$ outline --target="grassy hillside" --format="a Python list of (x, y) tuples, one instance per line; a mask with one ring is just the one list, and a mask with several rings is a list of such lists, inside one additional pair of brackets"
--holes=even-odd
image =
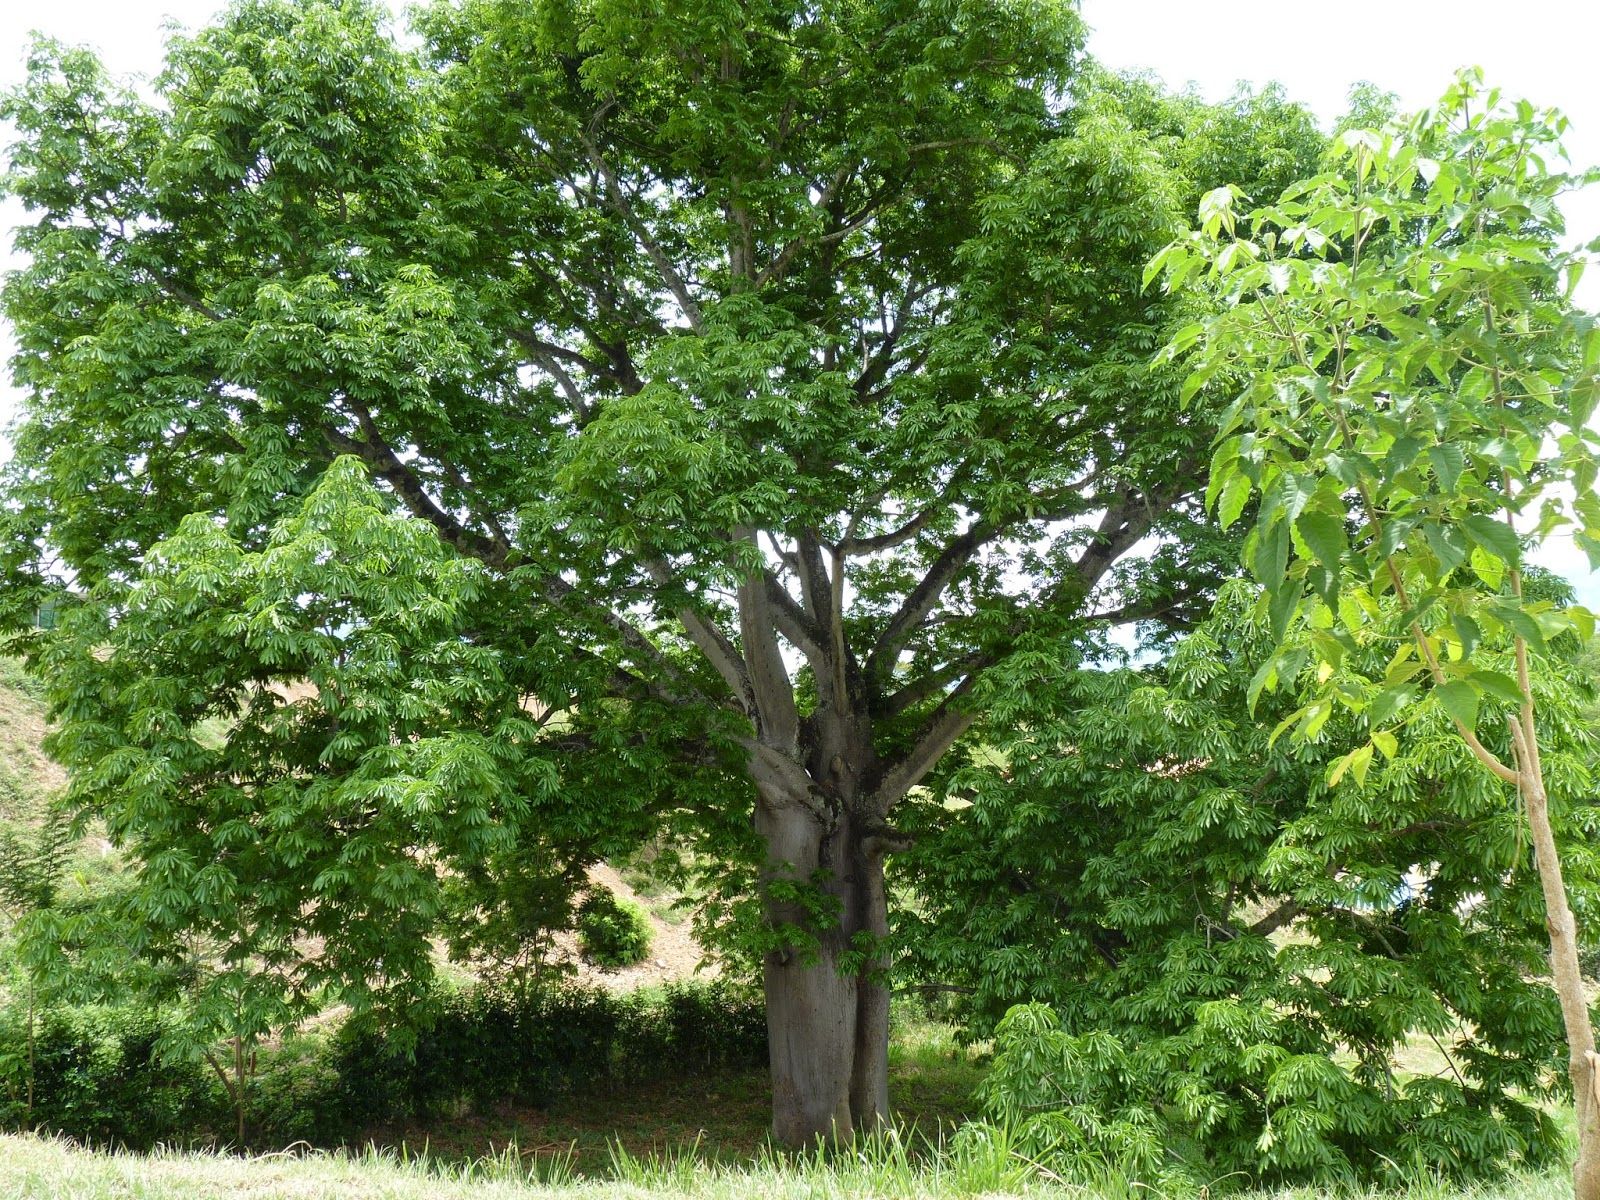
[[(58, 896), (65, 899), (102, 889), (122, 868), (122, 863), (97, 826), (91, 825), (83, 837), (70, 841), (67, 827), (58, 820), (50, 837), (41, 834), (67, 782), (64, 771), (47, 757), (42, 746), (47, 729), (46, 706), (39, 683), (25, 674), (18, 660), (0, 657), (0, 850), (37, 862), (53, 861)], [(17, 915), (4, 888), (0, 888), (0, 935)], [(49, 846), (48, 858), (36, 858)]]
[(60, 768), (46, 758), (41, 747), (45, 731), (45, 707), (37, 682), (25, 676), (16, 660), (0, 658), (0, 821), (34, 819), (46, 795), (60, 788), (64, 781)]

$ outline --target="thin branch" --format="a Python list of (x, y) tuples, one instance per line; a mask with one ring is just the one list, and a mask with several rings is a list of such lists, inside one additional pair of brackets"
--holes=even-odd
[(620, 181), (592, 138), (585, 134), (580, 138), (592, 165), (606, 183), (605, 196), (608, 203), (638, 240), (668, 288), (672, 292), (691, 327), (697, 333), (703, 332), (703, 315), (684, 278), (644, 223), (636, 214)]
[(912, 539), (942, 514), (949, 511), (949, 502), (940, 501), (929, 505), (895, 530), (883, 534), (865, 537), (847, 536), (838, 544), (837, 553), (853, 557), (868, 555), (897, 547)]
[(937, 289), (937, 285), (930, 284), (918, 288), (909, 284), (896, 311), (894, 322), (884, 334), (883, 340), (865, 365), (853, 386), (858, 397), (867, 398), (885, 377), (892, 366), (894, 353), (903, 335), (908, 318), (915, 304)]
[(967, 564), (980, 547), (1000, 533), (1002, 526), (979, 519), (949, 543), (934, 560), (924, 577), (906, 597), (867, 656), (866, 672), (869, 679), (878, 680), (887, 678), (900, 648), (938, 604), (946, 588)]
[[(801, 236), (792, 239), (782, 247), (772, 261), (755, 278), (754, 287), (758, 290), (767, 284), (781, 277), (800, 250), (812, 242), (807, 237)], [(854, 164), (846, 163), (841, 165), (819, 195), (815, 208), (824, 212), (829, 211), (841, 190), (855, 171)]]

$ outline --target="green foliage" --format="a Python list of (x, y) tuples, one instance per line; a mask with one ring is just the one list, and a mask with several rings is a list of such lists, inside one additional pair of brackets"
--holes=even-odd
[(127, 1008), (51, 1006), (39, 1016), (31, 1040), (25, 1025), (32, 1016), (15, 1003), (0, 1009), (0, 1128), (58, 1130), (88, 1143), (146, 1149), (158, 1144), (199, 1140), (205, 1131), (228, 1127), (228, 1109), (208, 1072), (200, 1064), (175, 1060), (162, 1053), (161, 1044), (170, 1027), (151, 1012)]
[[(1551, 721), (1539, 683), (1563, 670), (1596, 630), (1588, 609), (1529, 585), (1523, 547), (1566, 530), (1600, 567), (1600, 432), (1592, 422), (1600, 396), (1600, 326), (1572, 300), (1588, 260), (1562, 246), (1561, 192), (1600, 179), (1600, 171), (1563, 173), (1565, 117), (1484, 88), (1480, 72), (1464, 71), (1435, 107), (1378, 131), (1347, 129), (1335, 140), (1327, 170), (1239, 222), (1226, 190), (1201, 203), (1201, 231), (1177, 242), (1150, 264), (1172, 284), (1195, 275), (1218, 301), (1218, 312), (1172, 343), (1173, 355), (1197, 345), (1188, 391), (1225, 376), (1243, 388), (1221, 426), (1208, 497), (1226, 524), (1260, 500), (1244, 546), (1246, 564), (1261, 584), (1280, 654), (1262, 668), (1261, 688), (1271, 690), (1312, 656), (1321, 688), (1278, 724), (1303, 742), (1315, 739), (1337, 707), (1360, 717), (1363, 737), (1328, 766), (1327, 784), (1366, 788), (1373, 765), (1430, 714), (1443, 715), (1488, 775), (1514, 787), (1536, 855), (1549, 934), (1551, 985), (1561, 1004), (1578, 1122), (1577, 1195), (1600, 1193), (1600, 1125), (1592, 1018), (1579, 957), (1568, 869), (1556, 832), (1563, 808), (1593, 795), (1590, 775), (1562, 776), (1542, 759)], [(1484, 652), (1508, 643), (1510, 660)]]
[(760, 1005), (746, 995), (723, 986), (677, 986), (618, 995), (595, 989), (568, 988), (520, 998), (480, 989), (440, 998), (435, 1016), (409, 1049), (353, 1024), (335, 1042), (334, 1057), (348, 1130), (372, 1124), (427, 1119), (463, 1109), (483, 1112), (504, 1104), (544, 1106), (561, 1094), (672, 1075), (760, 1065), (766, 1058), (765, 1022)]
[(583, 876), (580, 864), (556, 862), (538, 842), (525, 838), (502, 853), (462, 864), (443, 881), (443, 926), (452, 960), (465, 964), (479, 978), (492, 983), (502, 983), (521, 993), (546, 984), (573, 969), (554, 938), (557, 932), (569, 929), (573, 921), (572, 902)]
[[(972, 990), (954, 993), (973, 1037), (996, 1031), (1013, 1005), (1037, 1000), (1055, 1012), (1012, 1019), (988, 1093), (993, 1120), (1039, 1120), (1025, 1135), (1077, 1173), (1114, 1169), (1153, 1183), (1178, 1166), (1202, 1181), (1236, 1171), (1248, 1179), (1385, 1179), (1393, 1164), (1408, 1172), (1449, 1144), (1451, 1170), (1467, 1175), (1550, 1161), (1561, 1143), (1537, 1101), (1560, 1089), (1561, 1019), (1544, 984), (1544, 913), (1527, 837), (1496, 781), (1478, 769), (1441, 712), (1415, 722), (1390, 757), (1372, 763), (1365, 790), (1329, 785), (1325, 765), (1363, 731), (1353, 714), (1334, 712), (1314, 744), (1272, 737), (1273, 724), (1321, 689), (1313, 658), (1274, 692), (1255, 697), (1261, 670), (1279, 648), (1249, 586), (1226, 588), (1212, 619), (1177, 644), (1167, 660), (1131, 671), (1069, 670), (1044, 654), (998, 676), (980, 746), (906, 822), (925, 839), (899, 863), (920, 902), (897, 918), (896, 943), (912, 976)], [(1596, 732), (1584, 717), (1594, 682), (1572, 664), (1537, 683), (1548, 736), (1547, 769), (1567, 804), (1583, 796), (1597, 755)], [(1576, 896), (1600, 898), (1595, 810), (1572, 804), (1557, 829)], [(1504, 640), (1480, 647), (1480, 663), (1500, 663), (1508, 655)]]
[[(431, 993), (410, 1039), (392, 1040), (368, 1022), (349, 1021), (330, 1035), (289, 1037), (262, 1055), (258, 1081), (249, 1094), (247, 1145), (280, 1146), (299, 1140), (335, 1145), (377, 1125), (425, 1121), (466, 1112), (490, 1113), (509, 1105), (546, 1107), (557, 1096), (601, 1090), (620, 1084), (754, 1067), (766, 1059), (766, 1027), (761, 1005), (743, 990), (714, 985), (677, 985), (620, 996), (598, 990), (548, 989), (522, 994), (487, 988)], [(14, 1004), (0, 1011), (0, 1129), (44, 1129), (96, 1144), (146, 1149), (158, 1143), (236, 1143), (233, 1099), (212, 1070), (172, 1050), (188, 1026), (184, 1014), (132, 1008), (54, 1006), (43, 1012), (35, 1038), (36, 1100), (31, 1114), (26, 1108), (24, 1012)]]
[[(1082, 638), (1097, 586), (1128, 597), (1127, 615), (1184, 613), (1205, 597), (1227, 555), (1198, 535), (1194, 465), (1211, 425), (1176, 410), (1176, 373), (1148, 362), (1187, 304), (1140, 289), (1139, 266), (1173, 235), (1193, 198), (1231, 177), (1273, 182), (1314, 156), (1319, 139), (1305, 113), (1268, 94), (1212, 109), (1087, 69), (1078, 14), (1058, 0), (921, 4), (437, 3), (417, 13), (415, 39), (395, 39), (376, 3), (239, 0), (209, 29), (173, 40), (154, 103), (113, 84), (90, 54), (42, 42), (0, 113), (19, 130), (5, 187), (32, 213), (3, 305), (19, 334), (14, 373), (31, 395), (0, 506), (0, 624), (44, 664), (81, 810), (100, 816), (139, 866), (130, 899), (141, 953), (190, 929), (278, 980), (284, 1019), (324, 986), (356, 1004), (385, 1002), (426, 977), (425, 941), (442, 930), (469, 956), (526, 960), (574, 867), (625, 852), (670, 821), (719, 884), (707, 926), (748, 909), (766, 851), (750, 829), (753, 737), (797, 764), (800, 711), (859, 722), (864, 769), (908, 788), (960, 727), (949, 694), (1032, 635)], [(287, 931), (299, 914), (327, 952), (295, 964)], [(787, 678), (779, 638), (808, 660), (809, 684)], [(1119, 562), (1150, 532), (1168, 536), (1149, 563)], [(481, 906), (492, 928), (474, 932), (452, 918)], [(543, 860), (537, 888), (501, 881)]]
[[(1600, 329), (1571, 302), (1586, 259), (1564, 248), (1558, 196), (1593, 177), (1560, 172), (1565, 117), (1503, 99), (1469, 71), (1430, 109), (1377, 131), (1348, 129), (1337, 138), (1326, 169), (1249, 214), (1235, 215), (1233, 193), (1218, 191), (1201, 204), (1201, 229), (1157, 256), (1146, 275), (1164, 274), (1171, 287), (1196, 278), (1220, 301), (1215, 315), (1183, 332), (1170, 350), (1193, 353), (1190, 389), (1216, 377), (1243, 387), (1221, 424), (1206, 496), (1226, 526), (1240, 517), (1250, 497), (1259, 503), (1245, 543), (1245, 564), (1268, 592), (1263, 601), (1280, 636), (1297, 619), (1318, 629), (1308, 648), (1325, 667), (1322, 690), (1285, 721), (1299, 736), (1312, 736), (1335, 706), (1365, 715), (1372, 735), (1329, 768), (1359, 782), (1393, 733), (1438, 707), (1473, 741), (1483, 738), (1509, 761), (1503, 717), (1518, 708), (1525, 688), (1517, 673), (1480, 664), (1473, 651), (1487, 639), (1520, 637), (1537, 656), (1565, 631), (1591, 638), (1595, 619), (1583, 607), (1521, 593), (1522, 546), (1566, 529), (1600, 567), (1600, 439), (1590, 421), (1600, 394)], [(1386, 641), (1394, 652), (1382, 670), (1356, 674), (1347, 665), (1359, 648)], [(1268, 666), (1263, 687), (1274, 687), (1279, 671)]]
[[(110, 838), (134, 851), (138, 866), (129, 885), (83, 917), (43, 917), (26, 930), (36, 945), (87, 951), (97, 928), (152, 967), (145, 986), (181, 990), (196, 1019), (196, 1047), (218, 1036), (255, 1040), (303, 1015), (325, 987), (358, 1006), (427, 984), (430, 940), (444, 903), (444, 876), (451, 861), (473, 863), (516, 846), (533, 808), (555, 794), (555, 764), (528, 749), (538, 732), (500, 671), (497, 656), (462, 639), (468, 609), (480, 592), (474, 568), (450, 556), (417, 523), (393, 517), (351, 460), (340, 460), (258, 551), (247, 550), (207, 517), (193, 517), (149, 553), (138, 581), (115, 613), (88, 597), (66, 611), (46, 662), (62, 723), (50, 748), (74, 773), (67, 803), (103, 819)], [(296, 947), (305, 936), (323, 939), (324, 951), (310, 958)], [(220, 948), (202, 962), (185, 949), (196, 944)], [(58, 974), (79, 969), (63, 958)]]
[(578, 908), (576, 925), (582, 953), (586, 959), (604, 968), (618, 969), (635, 965), (647, 959), (653, 940), (653, 929), (648, 911), (633, 901), (618, 897), (603, 887), (591, 891)]

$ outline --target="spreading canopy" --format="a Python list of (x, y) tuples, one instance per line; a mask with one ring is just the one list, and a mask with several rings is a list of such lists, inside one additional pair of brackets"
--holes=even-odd
[[(173, 42), (154, 105), (112, 86), (87, 54), (43, 44), (5, 113), (20, 129), (9, 186), (34, 212), (4, 304), (19, 333), (15, 375), (32, 395), (5, 490), (7, 622), (23, 629), (46, 598), (65, 611), (50, 651), (78, 801), (104, 813), (155, 872), (167, 829), (186, 828), (192, 862), (226, 892), (248, 889), (233, 837), (264, 843), (289, 811), (327, 848), (354, 822), (412, 887), (415, 861), (529, 862), (458, 827), (481, 818), (547, 841), (574, 863), (638, 834), (660, 810), (676, 811), (725, 859), (760, 865), (774, 1034), (774, 1066), (802, 1111), (778, 1132), (797, 1141), (882, 1115), (887, 1002), (869, 946), (886, 931), (882, 857), (900, 844), (890, 813), (973, 723), (982, 673), (1027, 646), (1068, 647), (1117, 620), (1183, 619), (1203, 602), (1227, 554), (1198, 533), (1211, 421), (1204, 407), (1179, 410), (1176, 373), (1149, 365), (1189, 302), (1143, 288), (1140, 270), (1205, 191), (1229, 180), (1270, 193), (1306, 171), (1321, 142), (1307, 115), (1270, 93), (1214, 108), (1104, 76), (1084, 60), (1073, 6), (1051, 0), (785, 3), (459, 0), (422, 11), (415, 50), (394, 40), (374, 4), (328, 0), (241, 0), (213, 27)], [(492, 783), (416, 814), (417, 756), (437, 738)], [(383, 627), (399, 638), (360, 667), (385, 679), (352, 731), (331, 684), (290, 703), (284, 686), (351, 669)], [(211, 721), (231, 747), (266, 730), (268, 774), (219, 784), (213, 759), (171, 747)], [(118, 673), (170, 640), (160, 721)], [(361, 572), (435, 593), (424, 624), (405, 625)], [(370, 873), (311, 872), (300, 910), (336, 906), (348, 882), (388, 878), (376, 860)], [(113, 767), (152, 754), (173, 766), (128, 790)], [(197, 894), (186, 875), (166, 891), (180, 914)], [(328, 734), (288, 755), (280, 743), (308, 726)], [(305, 873), (308, 862), (282, 853), (261, 872)], [(367, 928), (327, 912), (330, 939)], [(317, 528), (328, 549), (285, 558)], [(370, 976), (377, 944), (349, 961)]]

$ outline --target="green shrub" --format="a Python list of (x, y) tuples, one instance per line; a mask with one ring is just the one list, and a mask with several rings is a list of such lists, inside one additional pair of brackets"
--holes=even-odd
[(1297, 1021), (1296, 1014), (1236, 999), (1218, 999), (1181, 1035), (1133, 1040), (1105, 1031), (1072, 1034), (1049, 1006), (1035, 1003), (1013, 1007), (995, 1029), (993, 1065), (979, 1092), (987, 1123), (1014, 1140), (1021, 1153), (1063, 1178), (1092, 1187), (1120, 1178), (1163, 1192), (1202, 1190), (1207, 1181), (1233, 1174), (1274, 1183), (1324, 1181), (1359, 1176), (1393, 1185), (1413, 1178), (1490, 1176), (1516, 1168), (1546, 1169), (1563, 1153), (1559, 1128), (1539, 1105), (1441, 1076), (1390, 1079), (1383, 1090), (1361, 1086), (1361, 1067), (1318, 1052), (1290, 1053), (1279, 1023)]
[(653, 931), (647, 911), (638, 904), (617, 897), (605, 889), (591, 892), (579, 908), (577, 924), (581, 950), (586, 959), (604, 968), (617, 969), (641, 963), (648, 956), (653, 938)]
[(155, 1144), (202, 1140), (206, 1131), (229, 1128), (228, 1109), (220, 1090), (201, 1064), (168, 1060), (157, 1049), (167, 1028), (157, 1014), (134, 1008), (48, 1008), (37, 1016), (32, 1054), (32, 1108), (28, 1106), (29, 1060), (24, 1015), (13, 1008), (0, 1013), (0, 1129), (37, 1129), (66, 1135), (88, 1143), (144, 1150)]
[(335, 1076), (333, 1117), (321, 1140), (350, 1137), (373, 1125), (404, 1123), (509, 1106), (545, 1107), (557, 1096), (659, 1078), (760, 1066), (767, 1055), (765, 1014), (760, 1000), (727, 984), (678, 984), (618, 996), (597, 988), (563, 988), (524, 996), (507, 989), (479, 988), (438, 996), (429, 1022), (405, 1038), (351, 1023), (334, 1038), (330, 1056)]
[[(766, 1059), (766, 1024), (760, 999), (723, 983), (695, 983), (614, 995), (599, 989), (567, 988), (524, 994), (497, 987), (435, 992), (420, 1026), (402, 1035), (351, 1021), (331, 1035), (291, 1036), (264, 1054), (248, 1103), (247, 1140), (254, 1147), (280, 1147), (299, 1140), (335, 1145), (373, 1127), (511, 1107), (543, 1107), (558, 1096), (654, 1079), (760, 1066)], [(34, 1105), (28, 1109), (25, 1017), (13, 1008), (0, 1010), (0, 1130), (42, 1129), (93, 1144), (145, 1149), (157, 1143), (232, 1142), (234, 1117), (218, 1082), (201, 1064), (166, 1060), (157, 1049), (166, 1028), (161, 1017), (140, 1008), (52, 1008), (38, 1017), (34, 1050)]]

